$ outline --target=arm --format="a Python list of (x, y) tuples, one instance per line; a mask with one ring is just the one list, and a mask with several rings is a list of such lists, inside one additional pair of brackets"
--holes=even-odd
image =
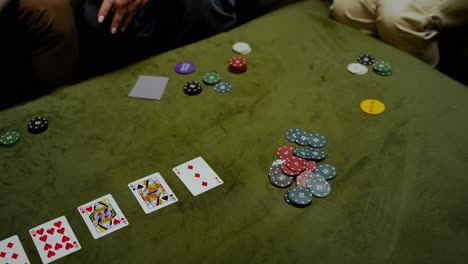
[(135, 15), (149, 0), (104, 0), (98, 13), (98, 20), (101, 24), (105, 19), (111, 9), (115, 10), (113, 19), (111, 25), (111, 33), (115, 35), (118, 29), (119, 29), (123, 32), (130, 23)]

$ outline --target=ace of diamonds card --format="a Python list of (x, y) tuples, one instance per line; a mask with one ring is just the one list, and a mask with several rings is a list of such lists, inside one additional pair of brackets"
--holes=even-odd
[(39, 253), (41, 259), (44, 264), (49, 263), (81, 249), (81, 247), (72, 229), (65, 216), (59, 217), (29, 230), (32, 239)]

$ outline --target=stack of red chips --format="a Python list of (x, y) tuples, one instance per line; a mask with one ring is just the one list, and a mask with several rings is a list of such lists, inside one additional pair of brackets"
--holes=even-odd
[(230, 72), (235, 73), (242, 73), (246, 71), (247, 69), (247, 62), (245, 58), (239, 57), (234, 57), (229, 60), (229, 68)]

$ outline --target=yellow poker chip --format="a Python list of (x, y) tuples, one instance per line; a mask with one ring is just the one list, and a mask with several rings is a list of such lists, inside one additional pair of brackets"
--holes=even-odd
[(367, 99), (363, 101), (362, 101), (360, 105), (361, 110), (367, 114), (376, 115), (383, 113), (385, 111), (385, 107), (384, 103), (378, 100), (374, 99)]

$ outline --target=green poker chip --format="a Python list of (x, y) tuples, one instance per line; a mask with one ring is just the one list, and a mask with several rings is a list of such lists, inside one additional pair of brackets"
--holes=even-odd
[(16, 143), (20, 140), (21, 136), (22, 135), (18, 132), (14, 131), (9, 131), (0, 136), (0, 144), (4, 146), (10, 146)]
[(373, 64), (373, 69), (376, 74), (383, 76), (388, 76), (392, 74), (393, 70), (391, 64), (387, 62), (383, 61), (378, 61)]
[(320, 134), (316, 133), (311, 133), (309, 136), (308, 144), (313, 147), (316, 148), (320, 148), (326, 145), (327, 143), (327, 141), (326, 137)]
[(232, 85), (230, 83), (226, 82), (220, 82), (216, 84), (213, 89), (217, 92), (220, 93), (226, 93), (232, 90)]
[(309, 148), (295, 148), (294, 150), (294, 154), (299, 157), (305, 159), (310, 159), (309, 152)]
[(316, 167), (315, 173), (322, 175), (326, 180), (330, 180), (336, 177), (336, 168), (333, 166), (329, 164), (322, 164)]
[(299, 131), (299, 132), (295, 134), (295, 142), (300, 145), (302, 146), (306, 146), (309, 145), (309, 133), (308, 133), (304, 131)]
[(312, 192), (313, 196), (321, 198), (328, 196), (331, 192), (331, 185), (325, 180), (323, 176), (319, 176), (322, 178), (316, 177), (309, 177), (306, 181), (307, 188)]
[(311, 204), (313, 199), (313, 193), (309, 190), (307, 188), (301, 187), (295, 187), (291, 189), (290, 189), (287, 195), (288, 195), (289, 201), (295, 205), (304, 206)]
[(314, 160), (315, 161), (320, 161), (326, 158), (326, 153), (322, 150), (318, 148), (309, 148), (309, 155), (310, 159)]
[(302, 130), (299, 129), (289, 129), (286, 133), (286, 138), (290, 141), (295, 143), (296, 138), (296, 134)]
[(221, 80), (221, 75), (219, 73), (215, 72), (210, 72), (206, 74), (205, 74), (203, 78), (203, 80), (206, 84), (210, 85), (214, 85), (220, 82)]

